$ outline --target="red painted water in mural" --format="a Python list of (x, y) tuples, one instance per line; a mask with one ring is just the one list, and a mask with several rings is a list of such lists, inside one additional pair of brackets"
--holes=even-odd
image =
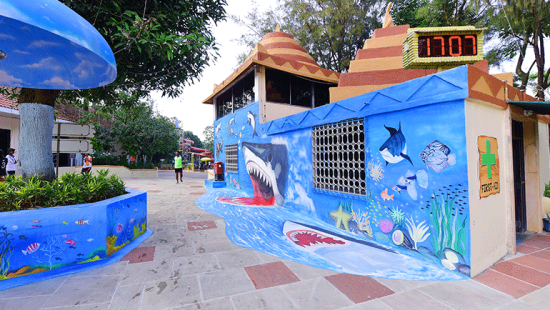
[(268, 200), (266, 200), (262, 197), (255, 197), (251, 198), (243, 197), (223, 197), (219, 196), (216, 200), (222, 202), (236, 205), (259, 206), (273, 206), (275, 201), (274, 197)]

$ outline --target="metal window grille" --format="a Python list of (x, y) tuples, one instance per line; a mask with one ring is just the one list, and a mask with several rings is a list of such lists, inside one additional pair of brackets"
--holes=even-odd
[(231, 173), (238, 173), (238, 147), (235, 143), (234, 145), (229, 145), (225, 146), (226, 166), (226, 172)]
[(354, 195), (366, 195), (365, 146), (364, 119), (351, 119), (336, 123), (323, 125), (314, 127), (312, 136), (313, 156), (313, 176), (314, 188), (318, 191), (325, 192), (325, 191), (341, 195), (349, 194)]

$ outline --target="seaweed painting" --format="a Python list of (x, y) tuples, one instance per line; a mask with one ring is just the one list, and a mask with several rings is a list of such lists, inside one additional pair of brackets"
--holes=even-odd
[(10, 259), (13, 252), (13, 248), (11, 245), (11, 240), (13, 240), (13, 234), (7, 232), (7, 228), (3, 225), (0, 229), (0, 280), (5, 279), (10, 267)]
[[(463, 212), (464, 206), (456, 199), (460, 198), (455, 191), (450, 191), (445, 194), (438, 194), (434, 193), (431, 197), (427, 206), (432, 224), (431, 229), (432, 243), (434, 252), (438, 255), (446, 248), (452, 249), (464, 256), (467, 248), (465, 243), (466, 225), (468, 216)], [(461, 196), (465, 198), (466, 196)]]
[(56, 260), (56, 256), (60, 256), (64, 252), (65, 248), (63, 247), (61, 242), (59, 236), (50, 236), (46, 242), (43, 242), (38, 251), (43, 252), (45, 259), (40, 258), (40, 255), (34, 255), (38, 263), (42, 263), (51, 270), (54, 269), (54, 260)]

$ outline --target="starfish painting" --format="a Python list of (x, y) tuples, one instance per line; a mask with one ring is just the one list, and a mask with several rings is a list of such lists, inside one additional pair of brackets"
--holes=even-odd
[(330, 212), (330, 216), (334, 218), (336, 220), (336, 224), (334, 225), (338, 228), (341, 228), (342, 224), (346, 231), (349, 231), (349, 222), (353, 217), (353, 216), (342, 210), (342, 206), (340, 205), (338, 210)]

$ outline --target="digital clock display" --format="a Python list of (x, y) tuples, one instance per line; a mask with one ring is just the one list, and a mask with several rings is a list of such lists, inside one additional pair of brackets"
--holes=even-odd
[(451, 27), (408, 28), (407, 33), (407, 37), (403, 43), (403, 67), (406, 69), (428, 69), (433, 68), (438, 70), (456, 67), (461, 65), (470, 64), (483, 60), (483, 29), (478, 29), (472, 26), (453, 26)]
[(437, 36), (418, 36), (418, 57), (447, 57), (470, 56), (477, 56), (477, 36), (473, 35), (441, 35)]

